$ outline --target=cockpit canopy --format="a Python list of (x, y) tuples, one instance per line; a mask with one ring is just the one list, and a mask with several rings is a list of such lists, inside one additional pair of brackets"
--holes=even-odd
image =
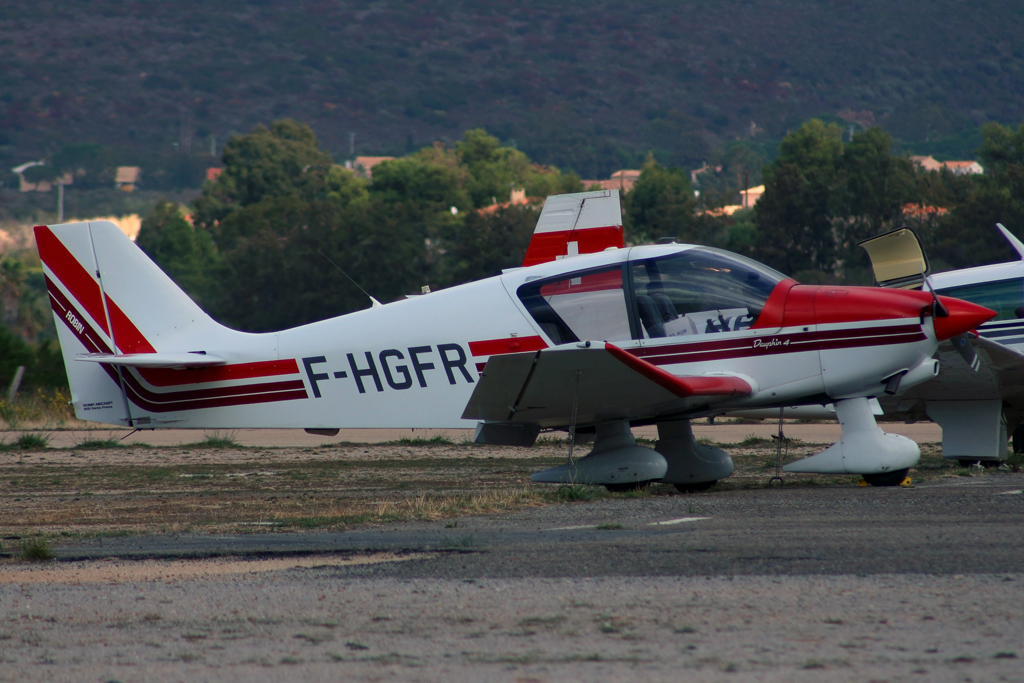
[(610, 341), (670, 337), (688, 337), (741, 330), (754, 326), (772, 290), (785, 276), (757, 262), (729, 252), (706, 247), (695, 247), (668, 255), (631, 260), (624, 264), (595, 268), (526, 283), (518, 288), (518, 296), (539, 325), (555, 344), (586, 340)]

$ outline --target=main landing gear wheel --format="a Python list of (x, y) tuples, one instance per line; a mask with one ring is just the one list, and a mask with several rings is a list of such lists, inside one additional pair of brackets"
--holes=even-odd
[(605, 486), (608, 491), (613, 493), (628, 492), (647, 490), (653, 482), (653, 480), (648, 480), (646, 481), (641, 481), (618, 484), (606, 484)]
[(712, 481), (693, 483), (678, 483), (674, 485), (678, 492), (683, 493), (691, 493), (707, 491), (708, 490), (717, 483), (717, 479)]
[(906, 479), (909, 469), (907, 468), (902, 469), (880, 474), (867, 474), (863, 475), (863, 479), (871, 486), (898, 486)]

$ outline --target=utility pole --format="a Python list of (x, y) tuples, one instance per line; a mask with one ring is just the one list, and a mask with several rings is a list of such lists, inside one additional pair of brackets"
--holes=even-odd
[(749, 171), (745, 169), (744, 172), (744, 182), (743, 205), (743, 209), (748, 208), (749, 188)]
[(354, 149), (356, 133), (354, 132), (349, 132), (350, 150), (350, 158), (355, 158)]
[(58, 188), (58, 223), (63, 223), (64, 215), (64, 184), (59, 177), (57, 182)]
[(216, 157), (216, 136), (211, 133), (210, 146), (210, 153), (211, 157)]

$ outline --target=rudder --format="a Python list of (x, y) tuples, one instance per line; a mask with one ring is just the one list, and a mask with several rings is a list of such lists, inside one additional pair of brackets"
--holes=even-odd
[(111, 222), (96, 221), (35, 227), (35, 233), (77, 417), (81, 419), (117, 424), (131, 424), (131, 413), (121, 376), (123, 369), (107, 364), (76, 361), (76, 357), (85, 354), (123, 355), (191, 351), (227, 335), (238, 335), (216, 323)]

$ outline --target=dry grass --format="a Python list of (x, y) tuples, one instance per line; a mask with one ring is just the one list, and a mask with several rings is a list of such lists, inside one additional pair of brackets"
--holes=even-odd
[(38, 389), (34, 392), (21, 393), (10, 402), (0, 398), (0, 418), (11, 430), (26, 429), (57, 429), (69, 426), (79, 426), (89, 424), (76, 420), (72, 406), (69, 404), (70, 398), (66, 390), (54, 389), (48, 390)]
[[(106, 449), (101, 441), (70, 449), (0, 450), (0, 535), (11, 536), (202, 532), (213, 533), (332, 528), (340, 529), (410, 520), (441, 520), (465, 515), (502, 513), (548, 504), (572, 504), (605, 497), (679, 496), (671, 485), (655, 485), (639, 493), (609, 494), (600, 487), (531, 485), (529, 473), (564, 462), (567, 445), (553, 442), (529, 450), (465, 445), (351, 444), (318, 448), (242, 448), (226, 443), (172, 447), (120, 446)], [(759, 445), (729, 447), (737, 472), (701, 496), (766, 486), (774, 471), (775, 447)], [(1000, 471), (961, 468), (942, 458), (938, 444), (922, 444), (922, 462), (911, 474), (916, 482), (943, 477), (999, 476)], [(782, 474), (785, 486), (855, 485), (860, 477)], [(783, 463), (820, 451), (824, 445), (793, 442)]]

